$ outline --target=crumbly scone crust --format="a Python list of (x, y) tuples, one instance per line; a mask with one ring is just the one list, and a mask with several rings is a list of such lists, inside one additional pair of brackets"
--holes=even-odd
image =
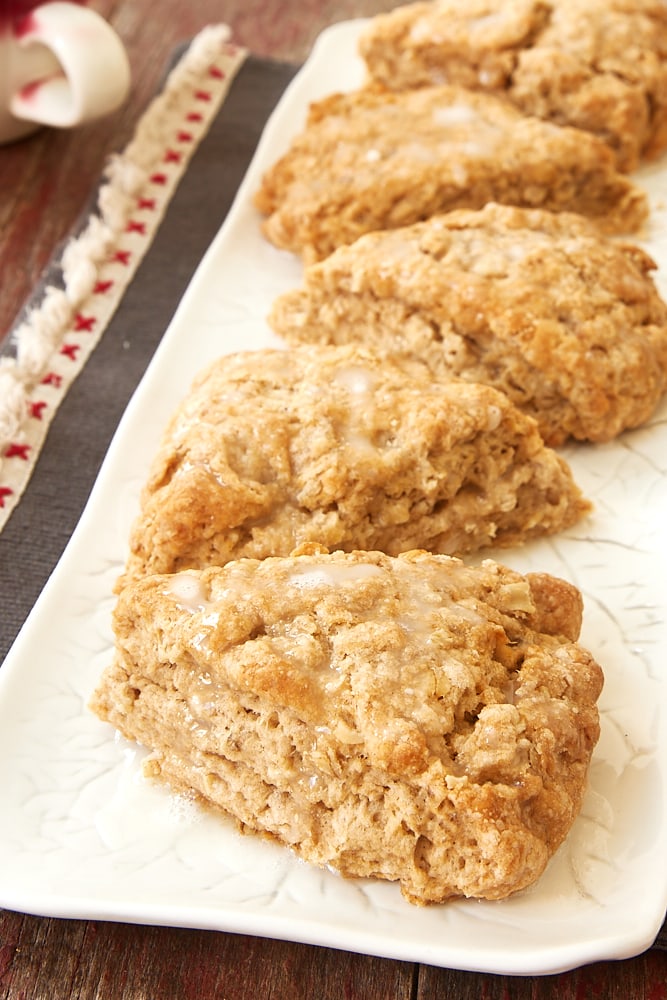
[(526, 114), (583, 129), (599, 136), (614, 152), (620, 170), (633, 171), (641, 160), (654, 157), (667, 148), (667, 6), (660, 0), (465, 0), (438, 0), (405, 5), (373, 19), (359, 42), (371, 78), (393, 89), (449, 83), (504, 95)]
[(330, 548), (378, 548), (391, 554), (417, 547), (459, 555), (492, 544), (509, 545), (561, 530), (575, 523), (589, 508), (563, 459), (545, 446), (533, 420), (518, 411), (504, 395), (491, 388), (432, 376), (426, 365), (347, 345), (340, 347), (303, 346), (289, 351), (269, 350), (224, 356), (203, 371), (169, 423), (142, 495), (141, 511), (133, 529), (125, 577), (221, 564), (242, 556), (288, 555), (297, 545), (316, 541)]
[(330, 554), (312, 549), (287, 559), (243, 560), (203, 571), (144, 578), (122, 591), (115, 613), (116, 655), (92, 701), (95, 713), (153, 751), (149, 772), (231, 814), (244, 829), (272, 835), (312, 864), (331, 865), (346, 876), (372, 876), (398, 881), (408, 900), (422, 904), (460, 896), (500, 899), (536, 881), (580, 810), (591, 753), (600, 733), (596, 703), (602, 684), (601, 669), (577, 641), (581, 619), (581, 596), (571, 585), (547, 575), (522, 576), (489, 560), (474, 568), (447, 557), (416, 551), (394, 559), (379, 553)]
[(559, 127), (533, 117), (525, 117), (505, 100), (450, 85), (399, 92), (370, 88), (344, 94), (335, 94), (312, 105), (305, 129), (293, 141), (288, 151), (265, 173), (254, 202), (264, 216), (263, 233), (277, 246), (301, 254), (307, 264), (325, 257), (339, 246), (351, 243), (366, 232), (405, 226), (438, 213), (463, 208), (480, 208), (489, 201), (561, 211), (573, 211), (593, 218), (600, 227), (613, 232), (637, 231), (647, 215), (646, 196), (615, 168), (611, 152), (601, 140), (579, 130)]
[(412, 354), (425, 360), (435, 372), (492, 384), (538, 421), (542, 435), (549, 445), (559, 445), (568, 437), (602, 443), (648, 419), (667, 387), (667, 309), (651, 277), (655, 262), (637, 246), (603, 237), (589, 221), (570, 213), (551, 213), (490, 204), (479, 212), (458, 211), (401, 229), (370, 234), (306, 269), (303, 287), (282, 295), (273, 305), (269, 323), (290, 343), (354, 343), (389, 352)]

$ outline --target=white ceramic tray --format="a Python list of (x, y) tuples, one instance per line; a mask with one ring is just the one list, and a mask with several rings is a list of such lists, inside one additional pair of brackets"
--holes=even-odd
[[(602, 730), (582, 815), (540, 882), (531, 890), (501, 903), (461, 901), (424, 909), (409, 906), (393, 884), (347, 880), (302, 864), (288, 852), (258, 839), (238, 836), (231, 826), (146, 783), (140, 773), (140, 751), (120, 740), (86, 709), (89, 696), (110, 656), (112, 587), (125, 555), (129, 525), (137, 508), (138, 492), (164, 424), (198, 368), (218, 353), (276, 345), (264, 318), (276, 294), (300, 284), (300, 263), (263, 241), (250, 199), (261, 174), (301, 128), (308, 100), (360, 83), (362, 71), (354, 50), (361, 22), (348, 22), (327, 30), (274, 113), (229, 217), (204, 258), (137, 393), (124, 416), (75, 535), (0, 672), (0, 906), (38, 914), (211, 928), (294, 940), (435, 965), (508, 974), (551, 973), (600, 959), (629, 957), (651, 945), (667, 906), (666, 766), (667, 758), (667, 633), (665, 609), (667, 550), (667, 406), (662, 406), (649, 425), (609, 445), (566, 449), (578, 482), (595, 503), (594, 516), (572, 532), (500, 556), (519, 570), (542, 567), (579, 585), (587, 602), (583, 640), (606, 670), (606, 684), (601, 700)], [(661, 264), (658, 282), (667, 293), (667, 167), (663, 163), (639, 175), (652, 197), (652, 226), (644, 242)]]

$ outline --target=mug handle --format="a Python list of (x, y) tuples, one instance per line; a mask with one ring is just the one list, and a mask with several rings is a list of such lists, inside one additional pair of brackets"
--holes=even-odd
[(55, 127), (71, 127), (106, 115), (120, 106), (129, 92), (131, 79), (129, 60), (120, 38), (107, 22), (92, 9), (59, 0), (36, 7), (30, 14), (18, 40), (22, 48), (37, 44), (50, 49), (61, 69), (52, 75), (31, 82), (11, 98), (10, 112), (17, 118)]

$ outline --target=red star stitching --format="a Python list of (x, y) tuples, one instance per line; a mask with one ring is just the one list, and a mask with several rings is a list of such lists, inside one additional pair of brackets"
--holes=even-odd
[(186, 121), (196, 122), (200, 122), (204, 119), (201, 113), (192, 111), (188, 113), (186, 117)]
[(62, 377), (56, 373), (50, 372), (41, 380), (41, 384), (47, 385), (51, 385), (57, 388), (61, 387), (62, 381)]
[(156, 201), (154, 198), (150, 198), (140, 197), (137, 202), (137, 207), (140, 209), (151, 210), (155, 210), (156, 206)]
[(109, 291), (113, 287), (114, 282), (110, 280), (97, 281), (93, 288), (93, 294), (103, 294)]
[(150, 181), (155, 184), (161, 185), (165, 185), (168, 179), (167, 175), (163, 173), (155, 173), (150, 176)]
[(194, 96), (196, 100), (207, 102), (210, 102), (212, 98), (210, 92), (201, 90), (194, 91)]
[(13, 495), (13, 490), (8, 487), (4, 487), (0, 486), (0, 508), (5, 508), (5, 499), (6, 499)]
[(29, 408), (30, 412), (30, 416), (38, 420), (42, 420), (43, 412), (47, 405), (48, 404), (44, 401), (39, 400), (31, 403)]
[(119, 250), (112, 255), (111, 260), (120, 263), (125, 266), (129, 265), (130, 260), (132, 255), (129, 251)]
[(145, 236), (146, 231), (146, 227), (145, 223), (138, 221), (130, 220), (127, 225), (125, 231), (129, 233), (138, 233)]
[(177, 141), (186, 143), (187, 142), (193, 142), (193, 137), (191, 133), (184, 131), (179, 131), (177, 135)]
[(31, 445), (25, 444), (11, 443), (6, 449), (4, 453), (4, 457), (9, 458), (17, 457), (24, 461), (29, 461), (29, 453), (31, 449)]
[(180, 163), (182, 159), (182, 154), (179, 152), (171, 149), (167, 149), (164, 159), (164, 162), (171, 163)]
[(210, 67), (209, 73), (211, 77), (222, 80), (225, 79), (226, 74), (216, 66)]
[(74, 344), (64, 344), (61, 348), (59, 353), (64, 356), (68, 357), (70, 360), (75, 361), (77, 353), (80, 349), (80, 345)]
[(74, 318), (74, 330), (78, 332), (91, 332), (96, 322), (96, 318), (92, 316), (85, 316), (79, 313), (77, 313)]

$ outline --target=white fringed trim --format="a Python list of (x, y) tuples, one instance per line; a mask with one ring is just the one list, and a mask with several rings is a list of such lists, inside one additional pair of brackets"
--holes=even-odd
[(132, 139), (123, 152), (109, 157), (98, 192), (96, 208), (78, 234), (68, 242), (58, 262), (63, 288), (46, 287), (39, 303), (31, 309), (9, 336), (14, 355), (0, 357), (0, 531), (5, 524), (25, 488), (58, 405), (100, 339), (156, 233), (175, 190), (195, 150), (207, 132), (248, 52), (229, 43), (230, 33), (227, 25), (213, 25), (202, 30), (194, 39), (139, 122)]

